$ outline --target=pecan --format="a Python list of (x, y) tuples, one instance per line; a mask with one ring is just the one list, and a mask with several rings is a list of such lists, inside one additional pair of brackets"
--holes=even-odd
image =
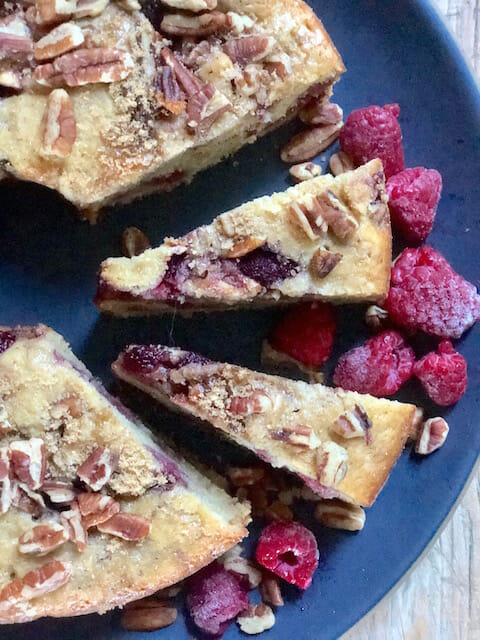
[(342, 124), (343, 112), (339, 105), (327, 101), (323, 103), (319, 102), (314, 102), (301, 110), (299, 114), (301, 121), (309, 125), (329, 125)]
[(85, 551), (87, 544), (87, 532), (82, 520), (82, 517), (77, 503), (73, 503), (70, 510), (64, 511), (60, 514), (60, 521), (66, 530), (68, 535), (68, 539), (76, 545), (78, 551), (81, 552)]
[(261, 481), (264, 476), (264, 469), (260, 467), (228, 467), (227, 473), (232, 483), (235, 487), (242, 487), (251, 486)]
[(321, 175), (322, 170), (320, 165), (310, 162), (305, 162), (303, 163), (297, 164), (290, 167), (289, 172), (291, 176), (297, 183), (312, 179)]
[(342, 239), (345, 239), (358, 229), (359, 224), (354, 216), (351, 215), (346, 205), (331, 191), (327, 191), (317, 196), (317, 201), (320, 207), (322, 217), (331, 229), (335, 235)]
[(241, 630), (245, 633), (251, 635), (260, 633), (273, 627), (275, 623), (275, 617), (271, 608), (265, 604), (249, 605), (245, 611), (238, 615), (237, 622)]
[(446, 421), (440, 417), (436, 417), (426, 420), (421, 429), (416, 445), (415, 450), (418, 454), (427, 455), (440, 448), (444, 443), (447, 437), (449, 431), (449, 427)]
[(117, 0), (118, 4), (126, 11), (131, 12), (136, 11), (140, 11), (142, 7), (141, 6), (140, 2), (137, 1), (139, 0)]
[(123, 539), (129, 541), (141, 541), (150, 534), (152, 524), (150, 520), (139, 515), (121, 512), (115, 515), (107, 521), (97, 525), (98, 530)]
[(224, 558), (219, 560), (226, 570), (239, 575), (248, 582), (249, 589), (255, 589), (260, 584), (262, 576), (261, 572), (256, 568), (246, 559), (240, 556), (227, 556)]
[(293, 520), (293, 513), (289, 506), (284, 504), (280, 500), (276, 500), (269, 504), (264, 511), (263, 517), (269, 520), (278, 520), (289, 521)]
[(227, 16), (223, 13), (219, 11), (212, 11), (212, 12), (191, 16), (183, 14), (171, 14), (165, 15), (160, 25), (160, 30), (168, 35), (193, 38), (199, 38), (208, 36), (219, 33), (224, 30), (227, 24)]
[(153, 597), (129, 603), (123, 611), (121, 619), (121, 624), (124, 629), (128, 631), (146, 632), (161, 629), (170, 626), (177, 619), (177, 609), (166, 603), (161, 601)]
[(47, 24), (69, 19), (76, 7), (77, 0), (35, 0), (36, 18), (36, 22), (39, 24)]
[(152, 247), (147, 237), (141, 230), (133, 226), (132, 227), (128, 227), (123, 231), (122, 238), (122, 253), (127, 257), (131, 257), (139, 255)]
[(100, 15), (109, 3), (109, 0), (76, 0), (76, 6), (73, 14), (75, 18), (94, 17)]
[(333, 442), (327, 442), (321, 444), (317, 449), (316, 457), (317, 477), (322, 484), (327, 487), (335, 487), (342, 481), (346, 474), (348, 469), (348, 455), (346, 450), (342, 447)]
[(33, 49), (33, 41), (29, 36), (19, 35), (0, 30), (0, 59), (10, 57), (17, 56), (21, 54), (23, 55), (32, 53)]
[(243, 33), (252, 29), (254, 25), (253, 20), (249, 16), (245, 14), (241, 15), (237, 13), (232, 11), (227, 11), (228, 28), (236, 35), (244, 34)]
[(109, 496), (93, 493), (83, 493), (78, 496), (78, 504), (82, 519), (83, 526), (88, 530), (90, 528), (108, 520), (120, 511), (120, 504)]
[(388, 312), (384, 309), (376, 305), (372, 305), (367, 308), (365, 315), (365, 321), (370, 330), (376, 333), (378, 333), (388, 328), (389, 324), (389, 317)]
[(350, 157), (343, 151), (339, 151), (331, 156), (329, 162), (329, 166), (332, 173), (335, 176), (351, 171), (356, 167)]
[(280, 54), (269, 56), (269, 59), (263, 64), (269, 73), (277, 75), (282, 81), (291, 74), (292, 70), (290, 57), (285, 53), (280, 53)]
[(157, 73), (156, 84), (158, 90), (155, 94), (156, 101), (162, 109), (167, 114), (177, 115), (187, 108), (184, 94), (179, 85), (176, 79), (175, 73), (170, 66), (165, 66)]
[(110, 478), (118, 463), (118, 456), (109, 450), (103, 447), (97, 447), (82, 464), (77, 471), (77, 475), (88, 487), (94, 491), (98, 491), (103, 488)]
[(81, 28), (77, 25), (71, 22), (67, 22), (56, 27), (43, 37), (35, 44), (34, 53), (36, 60), (41, 61), (57, 57), (67, 52), (80, 46), (84, 41), (84, 36)]
[(248, 416), (254, 414), (260, 414), (266, 412), (272, 408), (272, 403), (268, 395), (263, 391), (259, 390), (255, 390), (247, 396), (232, 396), (228, 409), (232, 414), (244, 416)]
[(200, 133), (205, 134), (216, 120), (227, 111), (231, 109), (232, 106), (229, 100), (212, 85), (208, 84), (203, 87), (194, 95), (190, 96), (187, 102), (187, 109), (188, 120), (187, 125), (191, 130), (199, 129)]
[(312, 256), (309, 267), (311, 272), (314, 277), (325, 278), (338, 264), (342, 260), (343, 256), (341, 253), (334, 253), (322, 248), (318, 248)]
[(311, 160), (320, 153), (328, 148), (337, 138), (341, 128), (341, 124), (335, 124), (331, 125), (317, 126), (303, 131), (297, 134), (285, 145), (281, 151), (281, 158), (284, 162), (293, 163), (298, 163)]
[(46, 555), (63, 544), (69, 539), (67, 532), (63, 526), (55, 521), (49, 524), (39, 525), (34, 527), (30, 531), (26, 532), (19, 537), (18, 544), (19, 552), (23, 554), (34, 554), (40, 556)]
[(176, 58), (172, 51), (166, 47), (163, 47), (160, 53), (160, 57), (163, 63), (171, 69), (177, 82), (188, 97), (191, 97), (202, 89), (204, 85), (202, 81), (197, 78), (193, 72), (186, 68), (184, 64)]
[(19, 481), (23, 483), (30, 489), (35, 490), (40, 488), (44, 480), (46, 469), (46, 450), (43, 440), (36, 438), (31, 438), (30, 440), (14, 441), (10, 443), (10, 458), (14, 474)]
[(250, 35), (237, 38), (233, 38), (227, 41), (223, 46), (223, 50), (233, 62), (238, 64), (243, 67), (250, 63), (263, 60), (270, 52), (275, 42), (273, 38), (268, 36), (254, 35)]
[(253, 236), (245, 238), (234, 243), (228, 250), (226, 254), (227, 258), (238, 258), (250, 253), (265, 243), (265, 237), (260, 237)]
[(360, 404), (356, 404), (353, 410), (349, 410), (339, 416), (333, 424), (332, 429), (334, 432), (343, 438), (348, 439), (360, 437), (365, 438), (368, 444), (370, 441), (370, 435), (369, 431), (372, 426), (372, 423), (364, 408)]
[(22, 578), (16, 578), (5, 586), (0, 592), (0, 609), (8, 608), (18, 604), (46, 594), (55, 591), (68, 582), (72, 575), (72, 568), (69, 563), (57, 561), (53, 561), (29, 572)]
[(47, 157), (51, 156), (61, 158), (68, 157), (72, 151), (76, 138), (76, 120), (72, 102), (66, 91), (62, 89), (55, 89), (49, 95), (47, 101), (42, 123), (43, 130), (41, 151), (43, 156)]
[(270, 432), (272, 439), (281, 441), (296, 446), (310, 448), (312, 444), (312, 429), (308, 425), (298, 424), (284, 426), (278, 430)]
[(119, 49), (109, 48), (94, 48), (90, 49), (79, 49), (56, 58), (53, 62), (38, 66), (34, 72), (34, 79), (43, 86), (56, 87), (64, 85), (72, 87), (81, 86), (92, 83), (111, 83), (125, 79), (131, 72), (134, 66), (130, 53)]
[(170, 7), (194, 13), (216, 9), (217, 5), (217, 0), (161, 0), (162, 3)]
[(365, 512), (361, 507), (334, 499), (320, 502), (317, 505), (315, 509), (315, 518), (326, 527), (351, 531), (358, 531), (364, 528), (365, 521)]
[(0, 71), (0, 87), (6, 87), (12, 89), (21, 89), (23, 86), (23, 82), (22, 73), (14, 69), (5, 69)]
[(0, 449), (0, 514), (6, 513), (10, 507), (13, 495), (13, 488), (12, 484), (13, 472), (10, 461), (10, 454), (8, 448), (2, 446)]
[(300, 203), (296, 202), (291, 203), (287, 212), (287, 217), (290, 222), (301, 230), (311, 240), (316, 240), (318, 236), (326, 234), (328, 230), (328, 226), (326, 222), (323, 218), (321, 208), (315, 197), (311, 202)]
[(42, 496), (38, 493), (30, 489), (26, 484), (15, 482), (13, 486), (12, 503), (16, 508), (23, 512), (28, 513), (35, 517), (39, 516), (45, 511), (46, 506)]
[(261, 582), (259, 588), (261, 598), (264, 603), (275, 606), (283, 606), (284, 602), (281, 594), (279, 578), (273, 574), (264, 574)]
[(59, 505), (67, 504), (75, 500), (76, 496), (76, 492), (72, 484), (73, 483), (57, 480), (47, 480), (42, 484), (41, 490), (53, 504), (61, 504)]

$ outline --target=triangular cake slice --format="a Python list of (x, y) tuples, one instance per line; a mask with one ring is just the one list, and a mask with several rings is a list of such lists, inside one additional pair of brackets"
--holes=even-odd
[(3, 545), (0, 560), (0, 623), (23, 622), (43, 616), (72, 616), (110, 609), (147, 595), (186, 577), (234, 545), (245, 536), (249, 516), (247, 507), (233, 500), (204, 476), (162, 446), (121, 404), (111, 397), (72, 353), (60, 335), (43, 326), (0, 330), (0, 539)]
[(181, 183), (190, 181), (195, 173), (217, 162), (291, 117), (312, 100), (321, 102), (331, 96), (332, 86), (344, 69), (342, 61), (319, 20), (305, 2), (298, 0), (211, 0), (165, 2), (158, 0), (96, 1), (12, 0), (4, 10), (0, 5), (1, 58), (0, 63), (0, 175), (30, 180), (56, 190), (82, 210), (82, 214), (94, 221), (101, 207), (156, 191), (169, 190)]
[(181, 411), (202, 420), (275, 467), (282, 467), (297, 475), (314, 491), (326, 499), (335, 497), (364, 506), (370, 506), (386, 481), (409, 436), (413, 434), (420, 418), (419, 411), (415, 406), (370, 396), (260, 373), (234, 365), (214, 362), (188, 351), (156, 345), (132, 345), (122, 352), (112, 367), (116, 375), (172, 409)]
[(177, 309), (188, 311), (222, 309), (245, 306), (292, 302), (302, 299), (317, 299), (338, 302), (378, 301), (385, 297), (388, 291), (391, 256), (391, 232), (382, 166), (378, 159), (336, 178), (326, 175), (306, 181), (283, 192), (254, 200), (219, 216), (209, 225), (197, 228), (182, 238), (167, 238), (161, 246), (131, 258), (110, 258), (102, 263), (96, 303), (100, 310), (122, 316), (171, 312)]

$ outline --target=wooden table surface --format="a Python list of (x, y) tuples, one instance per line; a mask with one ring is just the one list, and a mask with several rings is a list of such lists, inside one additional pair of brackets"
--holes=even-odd
[[(345, 635), (341, 640), (480, 640), (480, 470), (472, 480), (460, 503), (441, 534), (427, 554), (415, 567), (408, 577), (373, 610)], [(454, 34), (465, 56), (470, 62), (480, 83), (480, 0), (433, 0)]]

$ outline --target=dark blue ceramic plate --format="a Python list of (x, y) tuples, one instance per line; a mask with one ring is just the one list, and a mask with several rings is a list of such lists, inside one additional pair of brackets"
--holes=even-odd
[[(130, 341), (163, 341), (197, 349), (210, 356), (258, 368), (261, 341), (279, 313), (273, 310), (197, 316), (191, 320), (169, 318), (127, 321), (99, 317), (91, 301), (94, 292), (96, 272), (102, 258), (119, 253), (119, 238), (124, 227), (134, 224), (143, 229), (155, 244), (166, 235), (179, 234), (250, 198), (287, 187), (287, 168), (280, 163), (278, 149), (292, 133), (293, 125), (240, 152), (235, 160), (201, 174), (192, 184), (167, 195), (154, 196), (115, 211), (94, 228), (77, 221), (63, 201), (39, 188), (21, 184), (0, 189), (2, 208), (0, 255), (0, 324), (46, 322), (64, 335), (93, 372), (111, 384), (109, 365), (123, 345)], [(407, 166), (422, 165), (438, 169), (444, 178), (444, 191), (431, 241), (465, 277), (478, 284), (480, 237), (480, 97), (455, 45), (428, 1), (398, 0), (343, 2), (324, 0), (313, 3), (342, 55), (348, 70), (334, 94), (346, 112), (370, 104), (400, 103)], [(468, 361), (470, 382), (467, 394), (447, 415), (452, 430), (444, 448), (422, 461), (406, 450), (375, 505), (369, 510), (365, 529), (359, 535), (316, 529), (322, 560), (311, 588), (304, 594), (286, 588), (286, 606), (278, 611), (277, 624), (265, 637), (281, 640), (294, 637), (315, 640), (337, 638), (380, 600), (413, 564), (440, 527), (461, 492), (480, 451), (480, 364), (480, 332), (477, 326), (457, 345)], [(117, 613), (69, 620), (36, 622), (20, 628), (2, 628), (2, 639), (12, 640), (20, 634), (26, 639), (124, 639), (128, 634), (120, 629)], [(363, 310), (348, 308), (343, 314), (336, 355), (364, 339)], [(192, 438), (187, 423), (175, 430), (203, 454), (214, 449), (226, 459), (240, 460), (242, 453), (207, 436)], [(402, 391), (403, 399), (415, 400), (437, 414), (414, 382)], [(191, 632), (182, 618), (160, 637), (185, 640)], [(154, 421), (154, 428), (177, 427), (180, 419), (163, 413)], [(226, 634), (230, 639), (241, 637), (235, 625)], [(418, 341), (419, 353), (429, 348), (427, 342)]]

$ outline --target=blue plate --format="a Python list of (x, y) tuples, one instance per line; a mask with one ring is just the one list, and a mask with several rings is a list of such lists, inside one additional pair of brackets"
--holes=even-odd
[[(63, 334), (91, 370), (110, 385), (109, 364), (128, 341), (163, 341), (197, 349), (207, 355), (258, 368), (261, 341), (279, 313), (274, 310), (197, 316), (190, 320), (168, 318), (125, 321), (99, 317), (92, 303), (97, 268), (104, 257), (118, 254), (121, 231), (130, 224), (141, 227), (155, 244), (166, 235), (179, 234), (248, 199), (287, 187), (287, 168), (279, 161), (279, 149), (297, 125), (292, 125), (243, 150), (231, 161), (203, 173), (191, 185), (120, 208), (94, 227), (78, 222), (68, 206), (42, 188), (21, 184), (1, 188), (2, 238), (0, 245), (0, 323), (47, 323)], [(370, 104), (400, 103), (407, 166), (421, 165), (438, 169), (444, 178), (444, 189), (435, 227), (429, 240), (469, 281), (479, 282), (480, 212), (480, 97), (455, 45), (433, 8), (426, 1), (398, 0), (343, 2), (326, 0), (312, 2), (343, 56), (348, 71), (337, 87), (334, 96), (346, 112)], [(480, 450), (479, 405), (480, 371), (480, 332), (477, 326), (457, 344), (468, 361), (470, 382), (466, 396), (446, 414), (452, 430), (443, 449), (421, 461), (406, 450), (375, 505), (368, 510), (366, 528), (358, 535), (316, 528), (322, 561), (311, 587), (305, 594), (286, 588), (286, 606), (278, 611), (277, 624), (265, 638), (315, 640), (337, 638), (370, 609), (396, 584), (433, 538), (461, 492)], [(130, 635), (120, 629), (117, 613), (66, 620), (43, 620), (20, 628), (6, 627), (0, 632), (3, 640), (12, 640), (20, 634), (26, 639), (123, 639)], [(180, 438), (204, 454), (209, 450), (239, 462), (243, 453), (208, 436), (192, 438), (188, 423), (178, 428), (179, 420), (161, 411), (153, 419), (155, 429), (174, 427)], [(345, 308), (333, 363), (339, 354), (365, 338), (361, 309)], [(423, 404), (436, 415), (439, 410), (427, 403), (418, 386), (413, 381), (403, 389), (401, 397)], [(192, 633), (181, 616), (175, 625), (158, 637), (186, 640)], [(241, 636), (234, 624), (226, 636), (232, 640)], [(420, 340), (415, 346), (421, 354), (432, 345)], [(301, 515), (309, 521), (307, 507)]]

